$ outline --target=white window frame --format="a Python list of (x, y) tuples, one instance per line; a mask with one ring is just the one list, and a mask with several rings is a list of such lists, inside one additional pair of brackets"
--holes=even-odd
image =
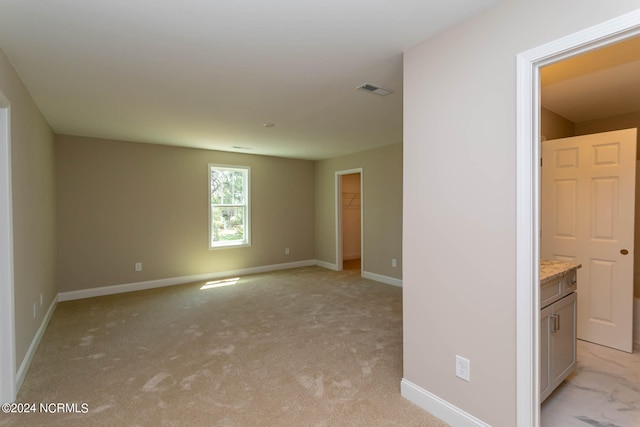
[[(208, 164), (208, 191), (209, 231), (208, 235), (209, 241), (209, 249), (212, 250), (230, 248), (246, 247), (251, 246), (251, 210), (250, 206), (251, 200), (251, 168), (247, 166), (238, 166), (215, 164)], [(242, 172), (245, 176), (245, 203), (241, 205), (225, 205), (228, 206), (240, 206), (244, 207), (244, 231), (243, 235), (244, 239), (241, 241), (233, 241), (213, 242), (213, 206), (211, 202), (211, 173), (213, 169), (234, 171), (235, 172)]]

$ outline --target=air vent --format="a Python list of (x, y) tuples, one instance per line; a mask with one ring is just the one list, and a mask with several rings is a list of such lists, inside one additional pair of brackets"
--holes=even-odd
[(374, 85), (368, 83), (364, 83), (356, 88), (356, 89), (371, 93), (373, 93), (381, 96), (385, 96), (391, 93), (392, 93), (392, 91), (387, 89), (381, 88)]

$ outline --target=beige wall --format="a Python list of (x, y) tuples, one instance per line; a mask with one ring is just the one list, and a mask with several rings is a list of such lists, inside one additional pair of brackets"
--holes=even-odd
[(550, 140), (574, 136), (574, 123), (559, 115), (542, 107), (541, 112), (541, 134), (542, 140)]
[[(314, 199), (314, 162), (270, 157), (67, 136), (56, 136), (56, 185), (58, 205), (58, 269), (56, 279), (59, 292), (71, 291), (103, 286), (224, 271), (313, 259)], [(252, 247), (208, 250), (208, 163), (251, 166)], [(134, 262), (143, 262), (143, 272), (134, 272)], [(285, 247), (290, 248), (290, 255), (285, 255)]]
[[(403, 305), (404, 327), (404, 378), (495, 427), (516, 425), (516, 125), (516, 58), (517, 54), (640, 7), (640, 1), (601, 2), (597, 0), (535, 1), (505, 1), (477, 16), (429, 39), (406, 53), (404, 67), (404, 255)], [(456, 353), (471, 360), (471, 382), (454, 377)]]
[[(337, 171), (359, 168), (363, 168), (363, 192), (362, 196), (364, 248), (362, 256), (364, 271), (396, 279), (402, 279), (402, 143), (369, 150), (338, 158), (318, 161), (315, 170), (315, 201), (316, 205), (315, 240), (315, 249), (316, 259), (331, 264), (336, 263), (335, 198), (335, 175)], [(391, 259), (397, 259), (397, 268), (392, 268)]]
[[(2, 51), (0, 51), (0, 91), (10, 100), (11, 152), (13, 207), (14, 272), (15, 331), (16, 341), (16, 363), (20, 366), (49, 306), (57, 293), (54, 284), (55, 256), (55, 210), (54, 187), (53, 134), (24, 86)], [(35, 319), (32, 312), (35, 302), (37, 310)], [(39, 306), (41, 293), (43, 297), (43, 306)]]

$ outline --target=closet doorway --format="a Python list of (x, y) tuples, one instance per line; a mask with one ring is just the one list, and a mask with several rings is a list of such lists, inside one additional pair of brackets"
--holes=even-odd
[(362, 169), (355, 169), (336, 172), (336, 215), (337, 233), (336, 238), (337, 270), (359, 270), (361, 275), (363, 264), (363, 239), (362, 226), (363, 222), (362, 195)]

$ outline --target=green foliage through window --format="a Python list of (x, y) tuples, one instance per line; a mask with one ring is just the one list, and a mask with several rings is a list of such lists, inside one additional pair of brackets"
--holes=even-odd
[(249, 244), (249, 202), (248, 198), (249, 192), (249, 169), (245, 168), (210, 165), (210, 248), (225, 246), (245, 245)]

